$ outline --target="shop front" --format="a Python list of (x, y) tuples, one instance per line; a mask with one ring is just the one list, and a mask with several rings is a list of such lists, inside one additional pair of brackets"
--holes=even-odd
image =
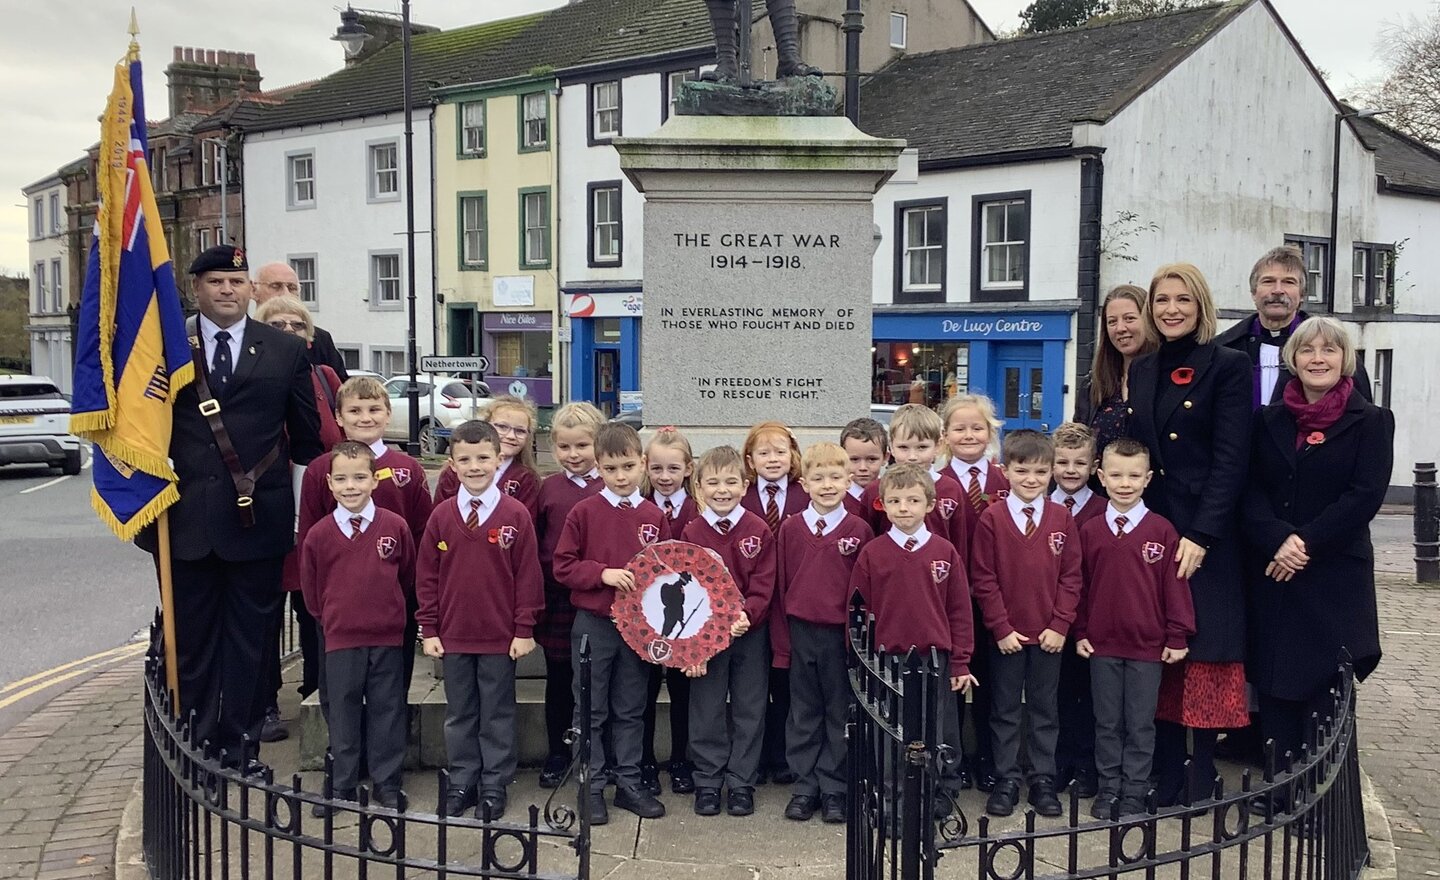
[(565, 313), (570, 319), (571, 351), (571, 386), (573, 399), (592, 401), (608, 418), (620, 414), (623, 403), (627, 409), (639, 405), (641, 319), (643, 315), (643, 293), (637, 288), (625, 290), (564, 289), (562, 295)]
[(1025, 428), (1049, 432), (1064, 419), (1066, 352), (1071, 339), (1072, 312), (934, 312), (892, 311), (877, 306), (873, 320), (872, 375), (871, 399), (873, 403), (896, 404), (915, 403), (937, 408), (954, 395), (969, 392), (984, 393), (994, 401), (1007, 430)]
[(491, 367), (485, 378), (494, 395), (508, 394), (531, 400), (539, 409), (554, 406), (554, 380), (553, 315), (548, 312), (489, 312), (481, 314), (481, 354), (488, 359)]

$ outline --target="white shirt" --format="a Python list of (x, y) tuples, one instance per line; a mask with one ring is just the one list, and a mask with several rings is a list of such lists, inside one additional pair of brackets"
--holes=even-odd
[(204, 348), (206, 365), (213, 365), (216, 346), (215, 335), (223, 329), (231, 335), (228, 344), (231, 357), (232, 373), (238, 362), (248, 318), (243, 317), (229, 328), (221, 328), (202, 314), (197, 316), (197, 323)]
[(767, 490), (767, 486), (774, 485), (780, 489), (775, 496), (775, 501), (779, 514), (783, 519), (786, 504), (789, 476), (781, 476), (780, 480), (772, 482), (762, 477), (757, 477), (757, 491), (762, 511), (766, 509), (768, 505), (769, 494)]
[(847, 493), (852, 497), (858, 500), (862, 498), (865, 489), (852, 481), (847, 488)]
[[(728, 520), (730, 524), (729, 528), (733, 529), (736, 526), (743, 515), (743, 508), (737, 504), (732, 510), (722, 517), (709, 507), (705, 507), (702, 511), (701, 515), (712, 527), (716, 527), (718, 523), (722, 520)], [(716, 532), (721, 531), (717, 527)]]
[(1126, 519), (1125, 532), (1128, 533), (1134, 530), (1140, 523), (1148, 512), (1143, 500), (1138, 502), (1129, 511), (1122, 513), (1116, 509), (1112, 503), (1107, 503), (1105, 517), (1113, 535), (1116, 530), (1116, 518), (1123, 515)]
[(937, 484), (943, 475), (943, 471), (932, 467), (928, 472), (932, 480), (932, 482)]
[(822, 517), (815, 509), (813, 504), (807, 506), (802, 512), (808, 531), (813, 535), (816, 529), (816, 524), (823, 520), (825, 524), (824, 533), (828, 535), (841, 524), (846, 514), (843, 504)]
[(382, 438), (369, 445), (377, 460), (388, 452), (388, 448)]
[(667, 496), (661, 494), (658, 490), (654, 492), (653, 499), (657, 506), (664, 510), (666, 501), (669, 500), (673, 508), (669, 515), (671, 519), (677, 519), (680, 514), (681, 509), (687, 498), (687, 494), (685, 489), (681, 486), (674, 494)]
[(637, 487), (629, 496), (619, 496), (607, 487), (600, 493), (612, 507), (619, 508), (622, 501), (629, 501), (634, 508), (638, 508), (644, 499), (642, 494)]
[(1023, 511), (1025, 507), (1033, 507), (1033, 522), (1037, 529), (1044, 512), (1045, 497), (1041, 496), (1029, 502), (1023, 501), (1012, 491), (1006, 498), (1007, 506), (1012, 518), (1021, 534), (1025, 533), (1027, 518)]
[(983, 492), (988, 473), (989, 461), (983, 457), (973, 463), (968, 463), (956, 458), (951, 459), (950, 466), (963, 489), (969, 490), (972, 482), (972, 478), (969, 471), (971, 467), (976, 467), (980, 473), (973, 479), (978, 481), (980, 490)]
[(480, 504), (477, 514), (478, 518), (477, 527), (487, 521), (493, 513), (500, 502), (501, 493), (493, 481), (491, 485), (478, 496), (472, 495), (462, 484), (457, 493), (456, 500), (462, 521), (469, 517), (471, 500), (478, 497)]
[(494, 481), (498, 484), (501, 478), (514, 460), (513, 458), (507, 458), (501, 457), (494, 475)]
[(566, 475), (569, 480), (576, 485), (582, 488), (587, 487), (592, 480), (599, 478), (599, 473), (597, 468), (592, 467), (589, 472), (579, 475), (566, 471)]
[(1268, 344), (1259, 344), (1260, 390), (1261, 394), (1260, 399), (1262, 405), (1270, 402), (1279, 376), (1281, 347)]
[(886, 535), (904, 550), (906, 542), (913, 538), (918, 542), (911, 552), (917, 551), (927, 543), (931, 536), (929, 530), (922, 524), (913, 535), (908, 535), (893, 525)]
[(1050, 500), (1058, 504), (1064, 505), (1066, 497), (1074, 497), (1074, 507), (1071, 511), (1072, 515), (1077, 512), (1086, 505), (1094, 493), (1090, 486), (1082, 486), (1082, 488), (1071, 496), (1062, 489), (1057, 487), (1050, 495)]
[(332, 515), (344, 536), (348, 538), (352, 536), (352, 530), (350, 520), (353, 516), (359, 516), (363, 519), (360, 528), (363, 534), (374, 521), (376, 512), (376, 506), (371, 499), (358, 514), (353, 513), (341, 506), (337, 506)]

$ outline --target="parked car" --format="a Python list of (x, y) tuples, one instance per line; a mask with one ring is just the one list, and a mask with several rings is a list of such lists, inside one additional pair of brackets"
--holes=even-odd
[(347, 369), (346, 373), (351, 378), (363, 376), (376, 378), (382, 382), (386, 381), (386, 377), (379, 373), (370, 370), (358, 369)]
[[(419, 437), (422, 454), (441, 454), (446, 450), (451, 429), (456, 425), (476, 417), (483, 400), (491, 396), (489, 387), (482, 381), (473, 385), (471, 380), (431, 374), (419, 374), (416, 381), (419, 404), (420, 431)], [(396, 376), (384, 383), (390, 401), (392, 414), (384, 439), (393, 442), (405, 443), (409, 436), (409, 376)]]
[[(888, 427), (894, 412), (899, 408), (895, 405), (871, 403), (870, 408), (870, 417)], [(610, 420), (614, 422), (628, 424), (638, 429), (644, 426), (643, 409), (637, 409), (626, 412), (622, 412)]]
[(0, 375), (0, 464), (44, 464), (60, 468), (65, 475), (79, 474), (83, 461), (81, 440), (69, 433), (70, 404), (55, 384), (49, 378), (30, 375)]

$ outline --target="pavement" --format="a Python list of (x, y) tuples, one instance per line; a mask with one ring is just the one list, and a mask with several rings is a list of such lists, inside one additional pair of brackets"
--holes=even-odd
[[(0, 734), (0, 878), (138, 878), (146, 876), (139, 852), (141, 745), (141, 660), (123, 655)], [(1375, 525), (1379, 608), (1385, 659), (1359, 692), (1360, 761), (1366, 774), (1367, 820), (1375, 863), (1371, 877), (1407, 880), (1440, 876), (1440, 673), (1430, 648), (1440, 636), (1440, 588), (1413, 583), (1408, 517), (1383, 513)], [(646, 823), (612, 809), (612, 825), (596, 830), (594, 876), (614, 878), (705, 877), (712, 880), (781, 877), (791, 880), (839, 876), (843, 869), (843, 829), (812, 823), (801, 825), (779, 819), (786, 792), (773, 786), (759, 789), (755, 817), (696, 819), (683, 798), (666, 796), (670, 816)], [(434, 803), (434, 778), (416, 773), (406, 780), (418, 808)], [(512, 804), (544, 803), (528, 772), (512, 790)], [(295, 740), (265, 755), (287, 775)], [(970, 792), (962, 805), (973, 821), (982, 811), (977, 796)], [(285, 715), (294, 718), (293, 688), (286, 687)]]

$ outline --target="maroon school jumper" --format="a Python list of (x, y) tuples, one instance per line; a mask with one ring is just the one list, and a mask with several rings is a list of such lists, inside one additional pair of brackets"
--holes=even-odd
[(750, 628), (755, 629), (766, 623), (775, 590), (776, 576), (776, 539), (763, 518), (738, 507), (727, 516), (733, 526), (724, 536), (703, 517), (695, 518), (684, 530), (679, 539), (713, 550), (719, 554), (744, 599), (744, 611), (750, 623)]
[(538, 497), (535, 525), (539, 550), (539, 559), (544, 579), (545, 609), (535, 629), (535, 639), (550, 659), (567, 659), (570, 655), (575, 608), (571, 603), (568, 589), (556, 581), (553, 572), (553, 555), (567, 516), (572, 508), (581, 501), (602, 491), (605, 485), (599, 476), (588, 479), (585, 486), (578, 486), (566, 472), (549, 475), (541, 484)]
[(888, 534), (876, 537), (862, 548), (850, 581), (851, 589), (860, 593), (869, 611), (875, 615), (875, 638), (889, 653), (903, 653), (913, 646), (926, 651), (932, 647), (950, 653), (950, 676), (967, 675), (974, 648), (974, 635), (969, 591), (965, 570), (958, 552), (949, 541), (932, 533), (926, 543), (912, 551), (903, 550)]
[(1147, 511), (1139, 523), (1118, 538), (1103, 515), (1087, 522), (1079, 529), (1083, 552), (1084, 585), (1073, 631), (1075, 640), (1089, 639), (1096, 656), (1160, 663), (1164, 648), (1184, 649), (1196, 626), (1189, 584), (1180, 578), (1174, 556), (1180, 538), (1171, 523), (1153, 511)]
[[(847, 490), (843, 498), (843, 504), (847, 513), (857, 516), (868, 523), (869, 515), (861, 499), (864, 492), (864, 488), (861, 489), (861, 495), (852, 495), (847, 486)], [(878, 478), (872, 482), (872, 484), (878, 482)]]
[[(1085, 503), (1073, 509), (1066, 508), (1071, 514), (1078, 529), (1091, 519), (1103, 516), (1108, 505), (1107, 499), (1092, 491), (1090, 496)], [(1064, 508), (1063, 500), (1055, 500), (1053, 492), (1048, 497)]]
[[(517, 460), (512, 459), (510, 464), (503, 473), (497, 473), (494, 478), (495, 484), (503, 494), (515, 498), (520, 501), (533, 520), (538, 515), (538, 498), (540, 482), (535, 472), (526, 467)], [(457, 496), (460, 483), (458, 475), (453, 466), (442, 470), (438, 478), (434, 496), (435, 505)]]
[[(779, 514), (781, 524), (787, 518), (804, 510), (810, 503), (809, 497), (797, 479), (788, 479), (785, 490), (785, 502)], [(748, 487), (741, 501), (741, 507), (756, 514), (765, 522), (765, 513), (766, 499), (762, 499), (759, 488), (760, 480), (758, 476)]]
[(987, 630), (997, 642), (1016, 632), (1028, 639), (1028, 644), (1038, 644), (1039, 634), (1047, 628), (1063, 636), (1067, 634), (1074, 619), (1081, 588), (1081, 547), (1073, 519), (1063, 506), (1040, 497), (1032, 504), (1040, 508), (1036, 531), (1027, 539), (1013, 520), (1008, 504), (1003, 501), (990, 505), (981, 516), (977, 528), (970, 567), (972, 588)]
[(850, 582), (860, 551), (874, 536), (865, 519), (848, 513), (820, 538), (814, 534), (803, 515), (790, 518), (782, 524), (777, 543), (777, 587), (771, 619), (770, 637), (775, 668), (789, 668), (791, 647), (788, 617), (792, 617), (817, 625), (843, 627), (848, 621), (851, 591)]
[(664, 512), (646, 498), (630, 509), (618, 508), (602, 495), (594, 495), (576, 504), (567, 517), (554, 553), (553, 566), (555, 580), (570, 589), (573, 606), (603, 618), (610, 618), (615, 590), (600, 580), (605, 568), (622, 568), (647, 545), (672, 537)]
[(417, 553), (418, 620), (422, 637), (439, 637), (447, 653), (480, 654), (508, 654), (513, 638), (532, 638), (534, 625), (544, 604), (542, 581), (533, 526), (524, 505), (503, 494), (490, 516), (473, 529), (467, 526), (454, 498), (439, 504), (433, 511)]
[(306, 605), (323, 628), (326, 652), (363, 647), (402, 647), (407, 619), (407, 596), (414, 588), (416, 549), (407, 523), (397, 513), (376, 506), (373, 520), (358, 536), (352, 539), (348, 522), (342, 527), (329, 515), (307, 534), (302, 548), (301, 577)]
[[(932, 533), (945, 538), (955, 546), (963, 561), (968, 559), (968, 548), (970, 531), (969, 524), (975, 517), (962, 488), (949, 474), (942, 472), (935, 481), (936, 505), (925, 518), (925, 526)], [(862, 494), (861, 505), (867, 512), (868, 520), (875, 536), (885, 535), (890, 529), (891, 525), (885, 513), (880, 495), (880, 480), (876, 479)]]
[[(976, 510), (972, 505), (966, 520), (967, 536), (967, 546), (961, 551), (968, 559), (972, 559), (969, 549), (973, 544), (981, 513), (990, 506), (1002, 502), (1009, 492), (1010, 486), (1008, 479), (997, 463), (991, 459), (988, 464), (982, 484), (982, 497), (980, 510)], [(968, 490), (970, 479), (968, 472), (969, 465), (953, 458), (946, 468), (949, 475), (960, 485), (962, 497), (968, 501)], [(970, 572), (972, 584), (974, 579), (973, 567)], [(954, 469), (958, 466), (964, 473), (959, 473)]]

